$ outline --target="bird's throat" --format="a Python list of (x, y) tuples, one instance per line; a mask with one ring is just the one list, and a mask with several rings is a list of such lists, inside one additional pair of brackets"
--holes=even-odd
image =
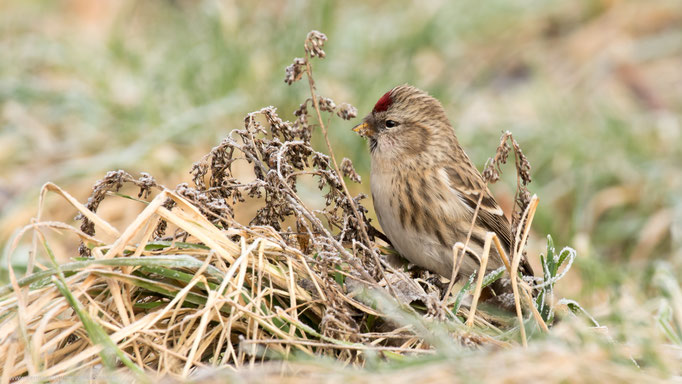
[(369, 143), (370, 153), (373, 155), (377, 147), (377, 141), (375, 138), (371, 137), (369, 139)]

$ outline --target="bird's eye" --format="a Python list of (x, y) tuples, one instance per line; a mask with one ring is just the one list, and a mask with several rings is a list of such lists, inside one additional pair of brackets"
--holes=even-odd
[(398, 122), (391, 120), (386, 120), (385, 125), (388, 128), (392, 128), (398, 126), (399, 124)]

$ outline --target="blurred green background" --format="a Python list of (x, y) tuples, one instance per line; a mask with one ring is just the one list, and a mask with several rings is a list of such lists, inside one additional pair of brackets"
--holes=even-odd
[[(314, 28), (328, 34), (327, 59), (313, 63), (319, 92), (339, 103), (350, 102), (366, 115), (379, 96), (395, 85), (409, 83), (426, 90), (442, 101), (467, 152), (480, 169), (493, 153), (503, 130), (511, 130), (533, 166), (531, 189), (541, 200), (530, 245), (532, 259), (542, 250), (550, 233), (558, 246), (570, 245), (578, 250), (578, 263), (558, 291), (591, 303), (609, 301), (625, 283), (647, 288), (649, 268), (662, 259), (680, 271), (682, 252), (682, 3), (678, 0), (635, 1), (601, 0), (552, 1), (343, 1), (59, 1), (11, 0), (0, 3), (0, 244), (7, 249), (8, 239), (36, 213), (39, 187), (51, 180), (85, 202), (93, 183), (108, 171), (122, 168), (136, 175), (144, 170), (169, 187), (190, 180), (189, 168), (234, 128), (242, 126), (244, 114), (268, 105), (276, 106), (283, 118), (293, 120), (292, 113), (307, 96), (307, 83), (284, 84), (284, 68), (303, 53), (302, 43), (308, 31)], [(349, 130), (356, 123), (333, 119), (330, 130), (337, 156), (351, 158), (365, 179), (353, 192), (368, 192), (368, 156), (364, 141)], [(503, 180), (492, 188), (508, 212), (515, 185), (514, 171), (510, 165)], [(55, 198), (49, 201), (46, 217), (71, 222), (75, 211)], [(112, 203), (102, 208), (102, 215), (114, 224), (127, 222), (135, 215)], [(28, 248), (21, 244), (12, 260), (19, 270)], [(61, 249), (75, 256), (75, 244), (64, 244)], [(0, 267), (6, 280), (6, 254)]]

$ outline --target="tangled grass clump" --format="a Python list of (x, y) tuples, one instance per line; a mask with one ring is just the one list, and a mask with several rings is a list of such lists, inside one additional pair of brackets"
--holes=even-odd
[[(553, 317), (552, 289), (566, 257), (557, 262), (554, 257), (537, 286), (520, 280), (517, 299), (518, 320), (476, 309), (477, 293), (505, 273), (505, 269), (466, 283), (451, 297), (421, 271), (405, 271), (391, 263), (377, 239), (383, 236), (372, 226), (362, 202), (364, 195), (352, 196), (345, 182), (361, 182), (349, 158), (337, 163), (327, 132), (324, 113), (347, 120), (357, 115), (355, 107), (318, 95), (312, 73), (312, 58), (324, 58), (325, 35), (313, 30), (304, 42), (305, 54), (286, 69), (286, 82), (290, 84), (307, 77), (310, 95), (295, 112), (295, 122), (284, 121), (271, 106), (246, 115), (243, 128), (236, 129), (191, 168), (192, 181), (170, 190), (145, 173), (138, 180), (124, 171), (109, 172), (95, 187), (85, 206), (53, 183), (44, 185), (37, 219), (18, 234), (13, 247), (26, 232), (33, 231), (33, 249), (27, 275), (19, 279), (10, 268), (11, 285), (0, 289), (0, 361), (4, 361), (3, 377), (27, 376), (45, 379), (95, 369), (101, 364), (110, 371), (124, 366), (143, 378), (146, 371), (185, 377), (200, 369), (225, 366), (236, 367), (300, 355), (327, 355), (348, 364), (362, 365), (375, 358), (399, 361), (406, 355), (419, 355), (482, 345), (506, 349), (526, 340), (526, 330), (545, 329)], [(122, 233), (95, 213), (105, 196), (116, 195), (126, 183), (141, 188), (137, 200), (146, 206)], [(524, 188), (529, 181), (529, 164), (512, 138), (521, 180), (515, 233), (522, 240), (506, 270), (516, 280), (517, 254), (523, 251), (537, 200)], [(79, 212), (80, 228), (43, 219), (44, 195), (50, 191), (61, 196)], [(44, 232), (49, 229), (70, 232), (81, 240), (80, 257), (59, 265)], [(323, 209), (311, 209), (298, 192), (300, 179), (314, 177), (325, 201)], [(262, 204), (247, 226), (236, 221), (234, 211), (248, 199)], [(497, 155), (486, 172), (487, 180), (494, 182), (509, 150), (504, 135)], [(232, 171), (236, 161), (249, 163), (256, 178), (242, 183)], [(322, 133), (327, 153), (314, 149), (311, 138)], [(542, 287), (542, 297), (533, 301), (532, 289)], [(42, 265), (37, 256), (41, 249), (49, 263)], [(143, 201), (154, 191), (159, 191), (150, 202)]]

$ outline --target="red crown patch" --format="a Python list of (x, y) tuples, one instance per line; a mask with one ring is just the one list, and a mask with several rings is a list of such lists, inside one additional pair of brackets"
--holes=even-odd
[(377, 101), (377, 102), (374, 107), (373, 112), (377, 113), (378, 112), (383, 112), (387, 110), (389, 108), (393, 101), (390, 95), (390, 91), (386, 93)]

